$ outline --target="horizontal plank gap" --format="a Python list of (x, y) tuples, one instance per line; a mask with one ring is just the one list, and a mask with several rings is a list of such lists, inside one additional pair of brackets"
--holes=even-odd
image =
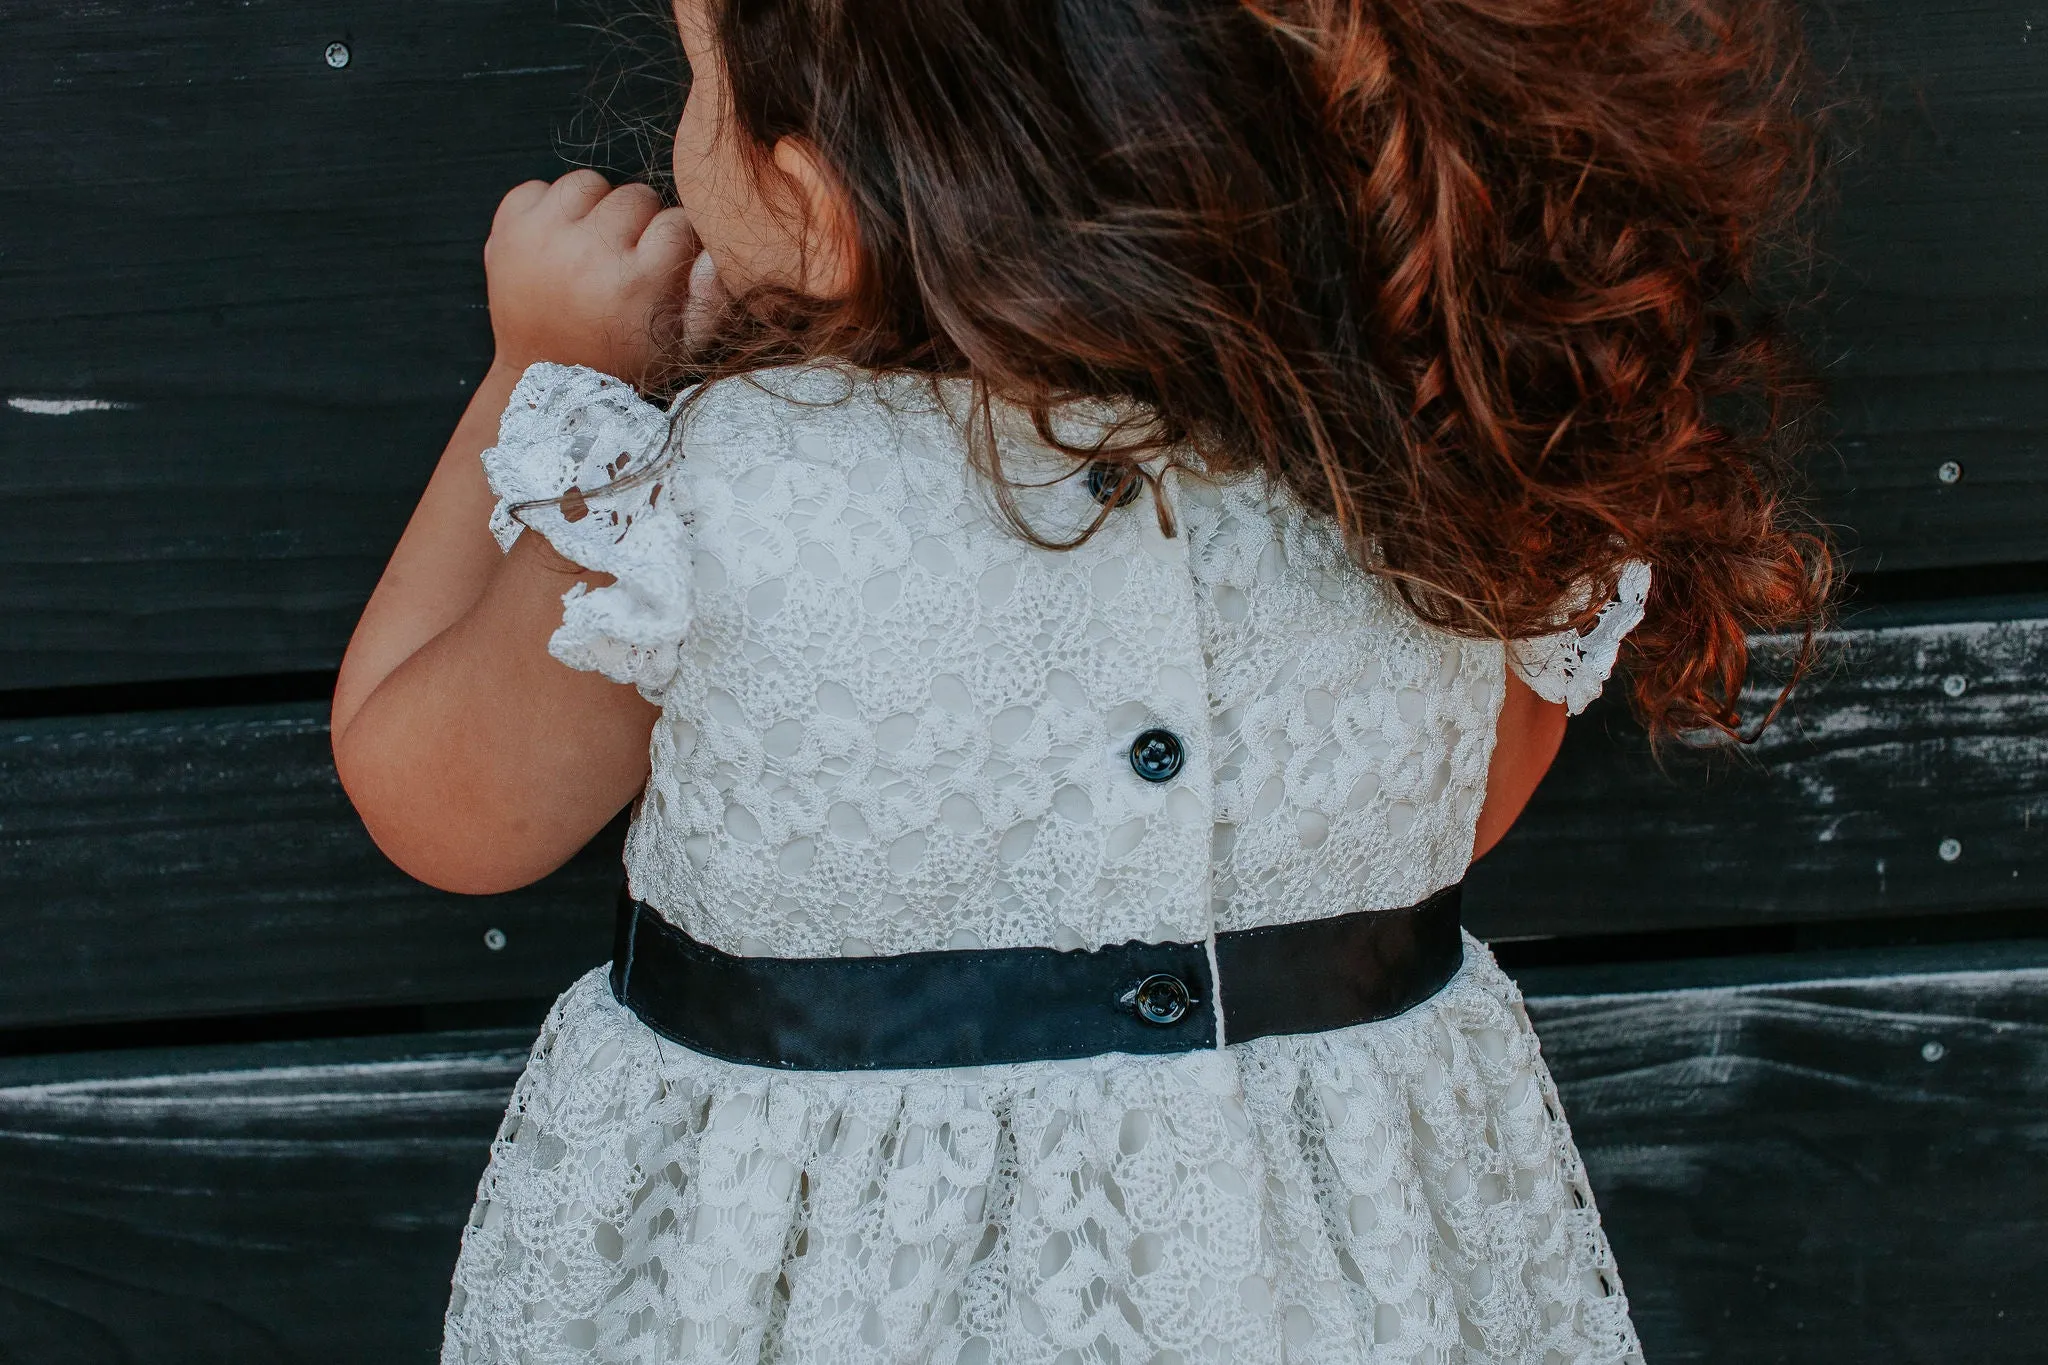
[(1769, 957), (1775, 960), (1852, 951), (2048, 940), (2048, 915), (2035, 908), (1942, 915), (1896, 916), (1799, 923), (1782, 923), (1616, 933), (1494, 938), (1488, 945), (1502, 967), (1514, 974), (1558, 969), (1617, 968), (1729, 958)]
[(510, 1000), (258, 1013), (205, 1017), (0, 1029), (0, 1057), (30, 1056), (430, 1034), (457, 1031), (509, 1029), (537, 1031), (553, 1001), (549, 997)]
[(338, 674), (333, 669), (251, 675), (0, 690), (0, 720), (13, 720), (329, 700)]
[[(1892, 572), (1857, 572), (1847, 576), (1843, 598), (1843, 616), (1856, 618), (1866, 611), (1903, 605), (1943, 604), (1947, 620), (1969, 619), (1957, 611), (1968, 611), (1968, 604), (1957, 599), (2019, 597), (2048, 595), (2048, 561), (1929, 568)], [(1850, 624), (1861, 626), (1869, 623), (1857, 619)], [(2048, 538), (2044, 538), (2044, 550), (2048, 550)]]

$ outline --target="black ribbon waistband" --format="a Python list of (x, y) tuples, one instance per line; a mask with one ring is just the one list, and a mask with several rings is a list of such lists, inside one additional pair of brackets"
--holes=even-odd
[[(934, 951), (875, 957), (779, 958), (733, 956), (697, 940), (622, 891), (610, 985), (616, 998), (654, 1031), (693, 1050), (729, 1061), (795, 1070), (839, 1071), (988, 1065), (1122, 1053), (1171, 1054), (1216, 1046), (1216, 984), (1205, 943), (1126, 943), (1083, 952), (1034, 947)], [(1219, 933), (1215, 944), (1225, 1041), (1235, 1043), (1270, 1035), (1321, 1032), (1396, 1016), (1437, 994), (1463, 962), (1456, 884), (1411, 907)]]

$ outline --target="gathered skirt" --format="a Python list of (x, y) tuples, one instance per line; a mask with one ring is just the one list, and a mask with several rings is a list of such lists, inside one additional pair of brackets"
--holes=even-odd
[(1519, 992), (1469, 936), (1464, 967), (1438, 996), (1400, 1017), (1328, 1033), (1265, 1038), (1215, 1051), (934, 1071), (806, 1074), (724, 1063), (662, 1040), (612, 999), (603, 968), (581, 978), (555, 1004), (511, 1101), (463, 1237), (446, 1320), (443, 1365), (936, 1362), (946, 1365), (1393, 1364), (1605, 1365), (1642, 1359), (1611, 1253)]

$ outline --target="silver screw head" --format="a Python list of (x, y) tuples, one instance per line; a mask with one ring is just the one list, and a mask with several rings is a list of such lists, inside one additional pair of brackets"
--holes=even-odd
[(1962, 854), (1962, 845), (1959, 839), (1951, 837), (1942, 839), (1938, 847), (1938, 856), (1945, 862), (1956, 862)]
[(1958, 461), (1951, 460), (1940, 463), (1936, 471), (1938, 480), (1943, 484), (1948, 485), (1956, 484), (1962, 478), (1963, 470), (1962, 466)]
[(324, 52), (325, 63), (331, 68), (338, 70), (346, 67), (351, 59), (351, 53), (349, 48), (344, 42), (337, 41), (329, 43)]
[(1961, 697), (1966, 691), (1968, 687), (1968, 680), (1961, 674), (1951, 674), (1944, 677), (1941, 684), (1942, 691), (1951, 698)]
[(1945, 1045), (1938, 1040), (1931, 1039), (1922, 1044), (1920, 1054), (1924, 1060), (1930, 1063), (1937, 1062), (1945, 1056), (1946, 1050)]
[(494, 952), (503, 950), (507, 943), (507, 936), (502, 930), (496, 927), (486, 929), (482, 939), (487, 949)]

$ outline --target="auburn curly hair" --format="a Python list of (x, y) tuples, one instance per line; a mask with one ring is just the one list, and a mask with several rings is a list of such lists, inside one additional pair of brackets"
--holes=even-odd
[(1342, 527), (1362, 566), (1393, 581), (1423, 620), (1460, 634), (1519, 639), (1589, 622), (1630, 558), (1654, 566), (1647, 618), (1627, 639), (1636, 706), (1653, 733), (1738, 729), (1750, 633), (1804, 631), (1809, 649), (1835, 579), (1830, 546), (1785, 493), (1812, 392), (1774, 304), (1824, 161), (1798, 18), (1781, 0), (721, 0), (716, 25), (739, 133), (764, 153), (781, 137), (806, 138), (844, 187), (858, 238), (854, 289), (839, 301), (751, 297), (694, 373), (711, 378), (798, 354), (975, 379), (979, 393), (1025, 406), (1050, 436), (1052, 409), (1078, 396), (1135, 399), (1152, 418), (1143, 438), (1109, 453), (1129, 461), (1185, 444), (1213, 471), (1261, 471)]

